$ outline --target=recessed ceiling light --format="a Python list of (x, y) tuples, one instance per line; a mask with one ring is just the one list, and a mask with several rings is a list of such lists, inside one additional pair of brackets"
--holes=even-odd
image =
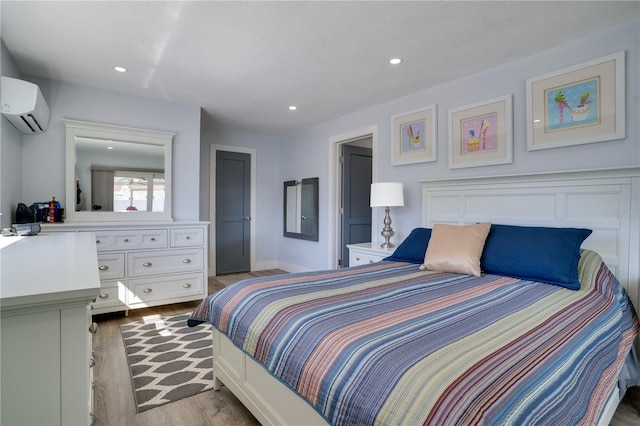
[(115, 66), (114, 69), (115, 71), (123, 73), (127, 71), (127, 69), (123, 67), (119, 66)]
[(292, 105), (288, 107), (290, 111), (291, 110), (293, 111), (298, 109), (297, 108), (297, 107), (293, 105)]
[(403, 61), (402, 60), (401, 58), (393, 58), (389, 60), (389, 62), (390, 64), (395, 65), (399, 64)]

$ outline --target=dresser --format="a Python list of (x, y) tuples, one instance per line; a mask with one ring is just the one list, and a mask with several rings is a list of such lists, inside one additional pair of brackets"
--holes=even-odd
[(173, 221), (169, 222), (124, 223), (120, 222), (104, 223), (70, 223), (43, 225), (44, 233), (53, 233), (63, 231), (74, 231), (80, 233), (92, 233), (95, 237), (101, 288), (93, 307), (94, 314), (141, 308), (203, 299), (208, 294), (207, 277), (207, 222), (195, 221)]
[(0, 279), (1, 377), (0, 420), (1, 425), (91, 425), (92, 396), (91, 337), (96, 328), (91, 323), (90, 304), (99, 295), (100, 287), (95, 237), (92, 233), (60, 233), (50, 235), (42, 234), (26, 237), (0, 237)]
[(381, 248), (379, 243), (365, 242), (367, 243), (351, 244), (347, 245), (349, 252), (349, 266), (354, 266), (377, 262), (389, 256), (395, 251), (395, 247), (387, 249)]

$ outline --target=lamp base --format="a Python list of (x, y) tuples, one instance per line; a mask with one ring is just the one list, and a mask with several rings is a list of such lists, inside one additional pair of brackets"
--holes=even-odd
[(384, 226), (383, 230), (380, 234), (385, 238), (385, 242), (379, 247), (386, 249), (395, 247), (395, 245), (390, 242), (390, 238), (395, 234), (391, 227), (390, 208), (386, 206), (385, 211)]
[(395, 247), (395, 244), (391, 243), (388, 243), (386, 242), (380, 245), (380, 247), (384, 249), (393, 248)]

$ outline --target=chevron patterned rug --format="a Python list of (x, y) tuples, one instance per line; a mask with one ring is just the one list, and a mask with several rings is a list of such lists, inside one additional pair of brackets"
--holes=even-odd
[(121, 332), (129, 366), (137, 413), (212, 389), (213, 374), (211, 326), (207, 324), (192, 328), (187, 326), (186, 321), (190, 313), (171, 316), (153, 315), (138, 321), (121, 325)]

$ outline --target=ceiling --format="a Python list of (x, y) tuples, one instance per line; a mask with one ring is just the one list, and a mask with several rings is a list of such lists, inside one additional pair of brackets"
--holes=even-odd
[[(275, 136), (293, 132), (398, 97), (506, 63), (640, 18), (640, 1), (607, 2), (529, 1), (488, 2), (484, 1), (461, 2), (433, 1), (415, 2), (377, 1), (308, 2), (132, 1), (38, 2), (1, 0), (1, 37), (23, 76), (33, 76), (202, 107), (207, 121), (219, 127)], [(387, 62), (394, 57), (403, 58), (403, 63), (394, 67)], [(119, 74), (112, 69), (119, 64), (129, 70)], [(296, 105), (298, 109), (290, 112), (289, 105)]]

